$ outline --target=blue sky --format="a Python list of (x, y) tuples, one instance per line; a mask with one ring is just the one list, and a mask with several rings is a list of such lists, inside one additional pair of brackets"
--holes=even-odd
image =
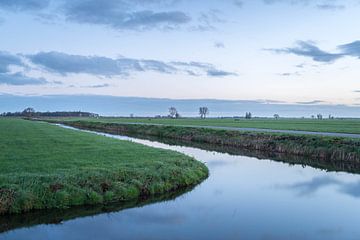
[(356, 27), (360, 19), (360, 0), (354, 0), (205, 0), (106, 0), (0, 0), (0, 93), (18, 95), (95, 95), (128, 96), (185, 99), (269, 100), (276, 102), (297, 103), (360, 105), (360, 33)]

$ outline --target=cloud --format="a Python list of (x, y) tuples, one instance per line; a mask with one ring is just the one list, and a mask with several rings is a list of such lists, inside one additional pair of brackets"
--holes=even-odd
[[(347, 44), (339, 45), (335, 48), (339, 51), (337, 53), (333, 53), (322, 50), (318, 47), (311, 41), (298, 41), (295, 47), (275, 49), (265, 49), (263, 50), (270, 51), (281, 54), (282, 53), (288, 54), (292, 54), (305, 57), (310, 57), (313, 61), (327, 63), (332, 63), (341, 58), (346, 57), (355, 57), (360, 59), (360, 40), (357, 40)], [(298, 65), (302, 67), (305, 65)]]
[(270, 5), (278, 3), (283, 3), (293, 5), (313, 6), (321, 10), (341, 10), (345, 9), (346, 6), (342, 4), (336, 4), (337, 0), (263, 0), (264, 3)]
[(223, 13), (219, 10), (215, 9), (212, 9), (207, 12), (205, 12), (201, 13), (197, 20), (198, 20), (198, 25), (194, 26), (190, 28), (191, 30), (200, 31), (209, 31), (216, 30), (215, 24), (227, 22), (222, 18), (219, 16)]
[(26, 76), (21, 72), (12, 73), (10, 66), (26, 67), (25, 66), (25, 64), (24, 64), (19, 56), (11, 54), (6, 52), (1, 52), (0, 50), (0, 85), (4, 84), (9, 85), (35, 85), (44, 84), (48, 82), (44, 79), (42, 78), (34, 78)]
[[(212, 9), (198, 13), (192, 18), (191, 14), (183, 11), (175, 6), (182, 0), (108, 0), (104, 1), (96, 0), (0, 0), (0, 9), (10, 11), (29, 11), (33, 12), (35, 19), (43, 23), (49, 24), (53, 24), (59, 21), (66, 20), (73, 23), (99, 25), (108, 27), (117, 30), (128, 30), (141, 31), (157, 29), (158, 30), (174, 30), (186, 25), (185, 29), (199, 31), (207, 31), (216, 29), (214, 24), (226, 22), (218, 16), (222, 13), (217, 9)], [(241, 6), (241, 1), (236, 0), (237, 5)]]
[[(97, 88), (102, 88), (109, 87), (112, 85), (105, 83), (104, 84), (100, 84), (90, 85), (78, 86), (81, 88), (92, 88), (96, 89)], [(73, 84), (72, 84), (67, 87), (71, 88), (77, 88), (77, 86)]]
[(240, 7), (238, 8), (242, 8), (244, 4), (244, 2), (240, 0), (234, 0), (233, 2), (235, 6)]
[(293, 5), (300, 4), (307, 5), (312, 0), (264, 0), (262, 1), (266, 4), (270, 4), (268, 5), (272, 4), (281, 3), (285, 3)]
[[(49, 18), (51, 23), (60, 16), (64, 17), (66, 20), (79, 23), (102, 25), (119, 30), (129, 29), (133, 30), (160, 29), (173, 29), (181, 25), (189, 23), (192, 18), (182, 11), (158, 11), (159, 8), (172, 6), (179, 1), (173, 0), (162, 0), (158, 1), (152, 0), (108, 0), (104, 1), (96, 0), (0, 0), (0, 9), (10, 11), (30, 11), (35, 13), (38, 20), (49, 23)], [(50, 8), (50, 4), (56, 6), (55, 8)]]
[(131, 59), (124, 58), (115, 60), (107, 57), (90, 56), (72, 55), (59, 52), (41, 52), (34, 55), (29, 55), (28, 57), (33, 63), (41, 66), (45, 68), (46, 70), (64, 75), (74, 73), (76, 74), (81, 73), (85, 73), (95, 75), (111, 76), (118, 75), (127, 75), (130, 70), (143, 71), (143, 69), (140, 65), (138, 61)]
[(215, 48), (225, 48), (225, 44), (222, 42), (215, 42), (214, 45)]
[(91, 88), (101, 88), (108, 87), (111, 85), (104, 83), (106, 84), (101, 84), (88, 86)]
[(203, 75), (205, 74), (209, 76), (220, 77), (235, 75), (235, 73), (227, 72), (222, 70), (218, 70), (215, 66), (207, 63), (191, 62), (165, 62), (156, 60), (146, 59), (120, 58), (115, 59), (106, 57), (96, 56), (90, 56), (74, 55), (58, 52), (41, 52), (36, 54), (26, 56), (33, 64), (40, 66), (45, 70), (63, 75), (84, 73), (93, 75), (110, 77), (115, 76), (127, 76), (134, 72), (140, 72), (151, 71), (166, 74), (170, 74), (183, 73), (188, 75), (197, 76)]
[(360, 58), (360, 41), (358, 40), (347, 44), (339, 45), (338, 48), (339, 49), (343, 52), (344, 55), (346, 55), (355, 57)]
[(0, 84), (13, 85), (18, 85), (16, 86), (25, 85), (40, 85), (48, 83), (45, 79), (41, 78), (34, 78), (26, 76), (21, 73), (16, 73), (12, 74), (6, 73), (0, 73)]
[(72, 1), (66, 1), (63, 7), (63, 12), (67, 20), (82, 23), (95, 24), (108, 26), (117, 29), (123, 29), (142, 30), (155, 28), (170, 29), (190, 22), (191, 18), (183, 12), (179, 11), (163, 11), (159, 12), (146, 9), (140, 10), (134, 10), (141, 6), (146, 5), (147, 1), (138, 1), (110, 0), (105, 1), (91, 0), (74, 0)]
[(0, 51), (0, 73), (5, 73), (10, 71), (9, 67), (12, 65), (21, 66), (23, 66), (23, 64), (20, 57), (13, 55), (9, 53)]
[(232, 72), (230, 72), (214, 69), (210, 69), (207, 71), (207, 75), (213, 77), (218, 77), (233, 76), (237, 76), (237, 74)]
[(0, 8), (5, 10), (16, 11), (30, 11), (41, 10), (45, 8), (49, 5), (49, 0), (0, 0)]
[(286, 73), (280, 73), (277, 75), (285, 77), (296, 76), (301, 76), (301, 73), (299, 72), (291, 72), (293, 73), (289, 72), (284, 72)]
[(355, 93), (360, 93), (360, 90), (354, 90)]
[(296, 47), (289, 48), (275, 49), (265, 49), (271, 51), (272, 51), (276, 53), (281, 53), (294, 54), (300, 56), (309, 57), (313, 59), (314, 61), (321, 62), (330, 63), (344, 56), (344, 54), (340, 53), (330, 53), (322, 50), (312, 43), (313, 42), (298, 41)]
[(207, 76), (214, 77), (220, 77), (233, 76), (237, 76), (238, 74), (234, 72), (230, 72), (222, 70), (217, 69), (214, 65), (208, 63), (194, 62), (172, 62), (170, 63), (186, 72), (190, 75), (196, 76), (200, 76), (204, 74), (205, 72)]
[(318, 100), (312, 100), (314, 101), (300, 102), (296, 102), (297, 104), (310, 105), (317, 104), (326, 103), (324, 101)]
[(175, 67), (170, 65), (170, 64), (155, 60), (140, 60), (140, 62), (144, 70), (150, 70), (163, 73), (174, 73), (178, 70)]
[(325, 10), (341, 10), (345, 9), (345, 5), (328, 4), (318, 4), (317, 7), (318, 9)]

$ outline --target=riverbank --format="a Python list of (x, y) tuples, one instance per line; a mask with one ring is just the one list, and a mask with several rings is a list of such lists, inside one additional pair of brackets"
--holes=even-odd
[(237, 118), (208, 118), (204, 119), (196, 118), (180, 118), (176, 119), (168, 118), (144, 118), (107, 117), (91, 118), (82, 117), (80, 118), (70, 117), (72, 118), (59, 118), (59, 120), (80, 121), (89, 121), (109, 123), (113, 123), (126, 124), (130, 123), (139, 124), (149, 124), (154, 125), (158, 124), (170, 126), (210, 127), (223, 128), (230, 128), (260, 130), (269, 130), (313, 132), (326, 133), (360, 134), (360, 119), (325, 119), (321, 120), (313, 119), (289, 118), (272, 119), (270, 118), (255, 118), (251, 119)]
[(153, 148), (130, 142), (117, 140), (89, 133), (60, 128), (47, 123), (28, 121), (17, 119), (0, 119), (0, 146), (1, 150), (0, 155), (0, 214), (17, 213), (38, 209), (63, 209), (74, 206), (100, 204), (146, 198), (174, 191), (198, 184), (208, 176), (208, 170), (205, 165), (188, 156), (172, 151)]
[(78, 128), (109, 133), (133, 136), (151, 136), (163, 138), (174, 139), (191, 142), (214, 144), (216, 145), (234, 147), (248, 150), (252, 150), (266, 152), (281, 153), (321, 160), (323, 162), (340, 162), (352, 165), (356, 164), (360, 165), (360, 141), (355, 139), (345, 138), (282, 134), (257, 133), (251, 132), (244, 132), (225, 130), (171, 126), (145, 125), (127, 124), (109, 123), (90, 121), (60, 121), (61, 123)]

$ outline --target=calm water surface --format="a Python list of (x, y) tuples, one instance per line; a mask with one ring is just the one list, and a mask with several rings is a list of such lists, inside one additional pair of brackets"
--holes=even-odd
[(298, 165), (291, 165), (272, 161), (208, 151), (190, 147), (172, 146), (162, 143), (119, 136), (107, 135), (109, 136), (132, 141), (155, 147), (175, 150), (194, 157), (199, 160), (206, 163), (210, 170), (210, 177), (193, 190), (178, 197), (174, 200), (150, 204), (141, 207), (77, 218), (56, 224), (43, 224), (11, 230), (0, 234), (0, 239), (64, 239), (68, 240), (91, 239), (360, 239), (360, 175), (344, 173), (335, 173)]

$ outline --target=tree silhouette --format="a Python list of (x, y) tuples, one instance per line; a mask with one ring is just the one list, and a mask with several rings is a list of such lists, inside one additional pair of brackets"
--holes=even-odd
[(206, 117), (209, 113), (209, 109), (206, 107), (200, 107), (199, 110), (199, 114), (201, 118), (205, 119)]

